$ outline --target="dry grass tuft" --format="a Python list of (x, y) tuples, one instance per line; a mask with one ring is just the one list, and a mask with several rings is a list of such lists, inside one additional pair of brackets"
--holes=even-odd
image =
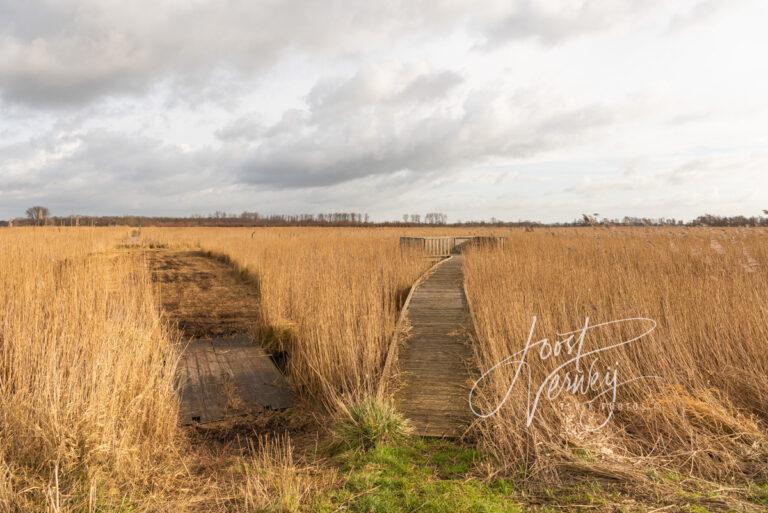
[(333, 475), (311, 466), (300, 465), (295, 461), (290, 437), (286, 435), (279, 435), (272, 437), (259, 437), (256, 443), (249, 446), (249, 455), (239, 461), (243, 471), (242, 481), (238, 483), (240, 492), (242, 510), (246, 512), (287, 513), (295, 513), (300, 511), (311, 502), (318, 492), (328, 487), (336, 479)]
[(408, 421), (389, 403), (368, 398), (348, 406), (342, 405), (336, 422), (331, 431), (331, 436), (334, 447), (340, 450), (369, 450), (383, 443), (401, 443), (410, 431)]

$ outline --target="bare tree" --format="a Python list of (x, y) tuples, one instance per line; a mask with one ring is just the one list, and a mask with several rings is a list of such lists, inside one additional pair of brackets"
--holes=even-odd
[(447, 215), (443, 213), (435, 212), (427, 213), (425, 217), (425, 222), (428, 224), (447, 224)]
[(50, 216), (50, 212), (48, 208), (40, 206), (34, 206), (29, 208), (25, 211), (26, 215), (34, 224), (39, 226), (45, 224), (46, 219)]

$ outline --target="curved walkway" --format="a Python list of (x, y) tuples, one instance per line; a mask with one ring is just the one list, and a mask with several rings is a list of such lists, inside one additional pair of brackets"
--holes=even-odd
[[(424, 436), (461, 436), (471, 422), (471, 411), (468, 404), (468, 387), (470, 383), (470, 366), (473, 355), (468, 336), (471, 321), (463, 283), (463, 256), (458, 255), (449, 258), (439, 263), (423, 278), (416, 283), (403, 313), (407, 337), (401, 347), (391, 349), (399, 351), (394, 369), (400, 383), (395, 395), (396, 406), (411, 422), (417, 434)], [(399, 342), (404, 326), (400, 325), (397, 336)]]

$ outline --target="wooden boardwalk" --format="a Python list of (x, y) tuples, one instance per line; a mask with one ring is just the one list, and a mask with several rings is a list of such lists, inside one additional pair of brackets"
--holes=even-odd
[(244, 335), (224, 338), (191, 340), (182, 355), (178, 369), (179, 389), (181, 397), (180, 419), (182, 424), (205, 423), (258, 412), (265, 409), (282, 409), (293, 405), (295, 398), (286, 381), (264, 350)]
[(461, 436), (472, 419), (468, 398), (472, 352), (467, 336), (470, 319), (463, 283), (463, 256), (455, 255), (437, 264), (429, 275), (416, 284), (404, 313), (405, 324), (410, 327), (405, 341), (398, 351), (396, 371), (400, 383), (395, 395), (396, 406), (410, 420), (418, 435), (454, 437)]
[(274, 410), (287, 408), (294, 404), (295, 397), (288, 384), (269, 356), (251, 337), (260, 321), (259, 313), (260, 303), (258, 287), (246, 281), (227, 263), (200, 252), (161, 249), (146, 251), (147, 259), (164, 313), (190, 342), (184, 345), (177, 370), (177, 389), (180, 396), (180, 422), (184, 425), (213, 422), (258, 413), (266, 409)]

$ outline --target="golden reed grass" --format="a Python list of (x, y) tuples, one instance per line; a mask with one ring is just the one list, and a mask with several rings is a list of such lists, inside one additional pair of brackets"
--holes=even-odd
[[(578, 422), (584, 398), (566, 396), (542, 403), (530, 428), (525, 427), (525, 396), (517, 388), (498, 414), (476, 423), (482, 445), (502, 464), (550, 478), (572, 468), (616, 471), (648, 462), (715, 479), (765, 475), (768, 368), (765, 346), (768, 335), (768, 235), (760, 230), (582, 230), (495, 231), (509, 237), (505, 249), (474, 249), (466, 256), (466, 284), (477, 322), (476, 362), (482, 370), (523, 348), (534, 314), (540, 318), (536, 333), (543, 336), (578, 327), (588, 315), (595, 323), (643, 315), (659, 322), (655, 333), (609, 354), (623, 377), (654, 375), (663, 378), (633, 382), (619, 389), (619, 400), (642, 406), (616, 412), (606, 428), (591, 432)], [(0, 230), (0, 511), (95, 511), (126, 502), (122, 508), (143, 511), (201, 509), (217, 510), (232, 487), (185, 473), (188, 447), (177, 425), (177, 401), (172, 388), (177, 349), (172, 331), (164, 324), (141, 251), (114, 252), (129, 229), (28, 229)], [(374, 393), (403, 294), (430, 262), (399, 250), (397, 229), (188, 229), (144, 229), (142, 239), (225, 255), (259, 284), (263, 320), (254, 330), (291, 353), (290, 377), (304, 394), (331, 410), (340, 402), (354, 402)], [(504, 396), (510, 376), (507, 368), (481, 385), (480, 406), (494, 405)], [(236, 503), (260, 503), (269, 478), (254, 470)], [(533, 381), (542, 381), (555, 362), (530, 360)], [(627, 338), (629, 325), (606, 330), (596, 344)], [(602, 411), (590, 411), (585, 423), (600, 423)], [(407, 229), (408, 234), (435, 232)], [(463, 234), (466, 230), (438, 230)]]
[(136, 257), (108, 257), (100, 253), (113, 248), (125, 230), (62, 229), (5, 229), (0, 234), (0, 510), (7, 512), (49, 511), (56, 512), (110, 510), (108, 505), (119, 504), (139, 490), (145, 495), (158, 486), (158, 476), (165, 478), (170, 470), (166, 464), (177, 442), (177, 402), (171, 387), (176, 354), (157, 312), (148, 273)]
[[(573, 395), (566, 393), (540, 403), (531, 426), (526, 428), (528, 370), (534, 390), (554, 372), (561, 377), (569, 367), (556, 371), (557, 366), (573, 356), (564, 351), (558, 358), (533, 352), (526, 357), (527, 367), (505, 402), (517, 365), (502, 365), (482, 382), (478, 409), (487, 413), (503, 402), (500, 412), (476, 423), (484, 446), (510, 467), (551, 476), (572, 468), (607, 469), (626, 462), (628, 468), (651, 462), (704, 478), (721, 479), (766, 476), (768, 394), (768, 234), (765, 230), (661, 229), (566, 229), (511, 232), (505, 250), (476, 249), (467, 256), (465, 279), (476, 321), (478, 365), (483, 372), (524, 348), (535, 315), (539, 319), (532, 342), (547, 337), (554, 343), (558, 334), (581, 328), (588, 316), (593, 324), (645, 316), (656, 321), (658, 328), (647, 337), (598, 355), (602, 365), (617, 369), (620, 382), (643, 376), (658, 376), (631, 382), (618, 388), (616, 403), (627, 407), (614, 409), (613, 418), (600, 430), (592, 429), (603, 423), (611, 410), (605, 407), (586, 410), (583, 406), (600, 392)], [(590, 333), (584, 348), (593, 349), (629, 339), (644, 332), (649, 323), (616, 324)], [(582, 364), (588, 366), (593, 357), (585, 357)]]

